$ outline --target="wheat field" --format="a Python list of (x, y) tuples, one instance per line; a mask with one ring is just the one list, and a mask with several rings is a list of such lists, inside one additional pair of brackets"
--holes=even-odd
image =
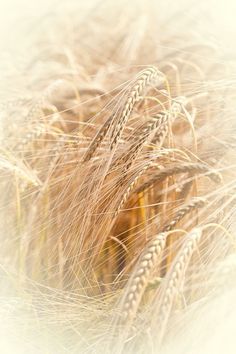
[(181, 6), (167, 1), (94, 1), (85, 3), (70, 1), (38, 21), (26, 21), (27, 36), (14, 65), (2, 72), (3, 86), (0, 103), (1, 140), (0, 144), (1, 212), (1, 246), (0, 251), (1, 299), (0, 353), (7, 353), (200, 353), (235, 353), (236, 346), (231, 345), (236, 318), (234, 278), (236, 273), (235, 238), (236, 166), (235, 162), (236, 130), (235, 110), (236, 86), (235, 60), (208, 31), (207, 18), (199, 7), (193, 8), (192, 2), (181, 2)]

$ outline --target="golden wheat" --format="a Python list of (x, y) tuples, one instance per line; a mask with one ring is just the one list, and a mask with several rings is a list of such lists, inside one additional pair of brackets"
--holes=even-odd
[[(219, 274), (223, 259), (235, 254), (234, 242), (235, 196), (235, 97), (234, 63), (222, 60), (224, 54), (212, 44), (194, 22), (175, 12), (164, 2), (157, 5), (155, 1), (138, 1), (137, 7), (122, 0), (114, 6), (114, 2), (104, 1), (85, 11), (65, 12), (57, 25), (50, 16), (50, 31), (38, 31), (46, 36), (35, 42), (35, 47), (22, 72), (27, 75), (14, 74), (7, 84), (15, 92), (0, 103), (1, 122), (0, 179), (2, 189), (0, 202), (1, 224), (1, 274), (4, 284), (2, 291), (24, 300), (29, 305), (29, 311), (39, 331), (57, 328), (59, 334), (51, 352), (62, 352), (147, 353), (161, 350), (161, 344), (171, 340), (173, 332), (181, 331), (181, 323), (186, 313), (214, 292), (210, 274)], [(225, 241), (224, 233), (231, 237), (231, 242)], [(180, 302), (187, 300), (185, 306)]]

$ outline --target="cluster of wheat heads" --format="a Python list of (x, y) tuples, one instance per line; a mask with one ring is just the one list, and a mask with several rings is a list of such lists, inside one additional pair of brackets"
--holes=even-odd
[[(28, 74), (26, 82), (21, 82), (21, 95), (2, 102), (1, 113), (6, 119), (2, 121), (4, 136), (1, 145), (0, 161), (2, 190), (2, 256), (4, 268), (15, 276), (13, 283), (9, 280), (9, 287), (30, 298), (38, 317), (47, 314), (51, 322), (64, 322), (76, 349), (81, 338), (76, 336), (78, 332), (87, 338), (83, 343), (85, 353), (106, 341), (108, 352), (138, 350), (143, 353), (150, 352), (149, 342), (157, 349), (167, 340), (176, 316), (210, 293), (213, 287), (210, 280), (212, 272), (225, 257), (234, 253), (234, 240), (231, 228), (235, 212), (234, 117), (233, 99), (235, 94), (229, 74), (230, 63), (224, 62), (218, 49), (200, 42), (196, 36), (180, 33), (180, 39), (168, 31), (160, 36), (158, 45), (154, 34), (158, 28), (150, 12), (145, 7), (140, 18), (132, 18), (132, 11), (114, 28), (109, 15), (100, 23), (101, 14), (99, 8), (90, 15), (90, 21), (81, 27), (75, 25), (67, 47), (60, 50), (48, 42), (46, 49), (40, 42), (38, 55), (25, 68)], [(39, 306), (41, 296), (45, 301), (45, 305)], [(99, 322), (99, 329), (95, 326), (94, 321)]]

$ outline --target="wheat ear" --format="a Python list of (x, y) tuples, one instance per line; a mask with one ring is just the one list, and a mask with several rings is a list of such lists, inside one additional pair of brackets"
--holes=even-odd
[(173, 105), (172, 103), (171, 109), (167, 111), (163, 111), (156, 115), (146, 126), (141, 133), (141, 137), (138, 142), (133, 144), (131, 147), (131, 154), (127, 157), (129, 157), (128, 161), (126, 165), (126, 170), (130, 167), (132, 163), (145, 143), (148, 142), (150, 135), (155, 131), (155, 144), (159, 144), (163, 138), (164, 138), (168, 131), (168, 126), (173, 123), (173, 122), (181, 111), (182, 107), (184, 103), (183, 96), (175, 99)]
[(152, 166), (153, 162), (149, 162), (138, 174), (138, 175), (135, 176), (133, 180), (129, 185), (124, 194), (123, 194), (121, 199), (119, 203), (114, 216), (116, 217), (120, 212), (123, 206), (124, 206), (128, 199), (131, 193), (135, 186), (148, 168)]
[[(166, 113), (168, 114), (168, 118), (167, 123), (168, 123), (168, 121), (172, 124), (180, 113), (181, 113), (182, 107), (186, 105), (187, 101), (187, 98), (183, 96), (179, 96), (174, 99), (172, 99), (172, 103), (170, 108)], [(167, 133), (169, 128), (169, 124), (167, 124), (163, 127), (164, 129), (162, 130), (158, 130), (152, 140), (152, 144), (156, 144), (154, 145), (160, 144), (161, 140), (164, 138)]]
[(178, 294), (179, 288), (182, 282), (187, 268), (191, 258), (199, 243), (201, 239), (202, 234), (202, 230), (199, 228), (195, 228), (187, 235), (183, 245), (180, 250), (176, 256), (172, 265), (165, 278), (163, 286), (165, 285), (163, 296), (160, 298), (158, 295), (158, 302), (161, 301), (158, 307), (157, 316), (154, 318), (158, 318), (159, 324), (159, 329), (158, 340), (160, 345), (165, 332), (167, 322), (175, 299)]
[(83, 159), (84, 162), (89, 161), (92, 157), (96, 150), (98, 148), (105, 137), (116, 115), (118, 115), (119, 118), (113, 130), (111, 140), (111, 151), (119, 138), (126, 123), (132, 111), (135, 104), (139, 99), (145, 87), (155, 80), (159, 77), (160, 84), (164, 81), (164, 77), (162, 73), (154, 67), (150, 67), (140, 72), (127, 97), (126, 102), (123, 109), (121, 107), (118, 109), (118, 113), (115, 113), (110, 116), (100, 129), (91, 143)]
[(180, 165), (177, 165), (165, 168), (157, 173), (156, 175), (135, 190), (135, 193), (139, 193), (142, 192), (147, 189), (151, 186), (156, 183), (159, 183), (166, 179), (166, 178), (177, 174), (189, 172), (193, 173), (204, 174), (208, 176), (210, 178), (216, 183), (220, 183), (222, 180), (220, 173), (203, 164), (199, 163), (184, 163)]
[(117, 167), (119, 165), (123, 164), (122, 168), (126, 171), (128, 170), (143, 147), (143, 145), (147, 142), (150, 135), (156, 130), (157, 130), (164, 135), (167, 131), (168, 123), (168, 112), (161, 112), (156, 116), (151, 119), (145, 126), (145, 127), (140, 133), (141, 137), (129, 147), (129, 149), (128, 153), (123, 154), (123, 156), (119, 157), (114, 163), (114, 167)]
[(144, 292), (148, 284), (151, 273), (157, 264), (160, 260), (160, 256), (165, 246), (166, 242), (167, 233), (160, 233), (151, 240), (145, 248), (142, 253), (140, 257), (137, 265), (134, 271), (133, 275), (130, 279), (127, 285), (127, 289), (121, 302), (121, 306), (122, 320), (127, 322), (127, 320), (132, 321), (135, 316)]
[(89, 146), (83, 158), (83, 162), (89, 161), (92, 157), (97, 149), (98, 148), (105, 137), (114, 119), (115, 115), (116, 114), (112, 114), (106, 121), (99, 130)]
[(111, 140), (111, 144), (110, 148), (112, 151), (114, 147), (119, 139), (121, 135), (125, 125), (133, 109), (135, 104), (141, 96), (144, 90), (144, 88), (151, 84), (151, 82), (158, 80), (158, 84), (163, 83), (164, 79), (164, 75), (155, 67), (149, 67), (141, 72), (138, 77), (131, 89), (129, 93), (124, 106), (119, 117), (119, 119), (112, 133)]
[(198, 198), (200, 197), (196, 198), (192, 198), (194, 199), (189, 203), (183, 206), (178, 210), (173, 219), (171, 222), (165, 223), (167, 224), (163, 227), (162, 232), (167, 232), (173, 229), (178, 223), (181, 219), (192, 211), (196, 209), (204, 207), (206, 204), (206, 200), (203, 198)]
[(190, 212), (205, 205), (205, 200), (201, 198), (196, 198), (190, 203), (182, 207), (176, 214), (173, 220), (169, 223), (163, 228), (162, 232), (152, 239), (145, 248), (141, 255), (136, 268), (134, 271), (133, 275), (127, 285), (127, 289), (123, 300), (121, 301), (122, 305), (122, 310), (121, 312), (123, 316), (122, 319), (125, 321), (132, 321), (135, 316), (144, 292), (149, 282), (150, 277), (157, 264), (160, 260), (162, 252), (166, 244), (168, 232), (172, 230), (181, 219)]
[[(140, 179), (149, 168), (153, 167), (157, 168), (161, 168), (162, 166), (153, 161), (153, 158), (151, 161), (147, 162), (147, 163), (141, 171), (134, 177), (132, 181), (127, 188), (124, 193), (121, 197), (121, 199), (116, 210), (115, 215), (116, 216), (118, 215), (122, 208), (128, 200), (131, 193), (135, 187), (138, 183)], [(159, 155), (157, 156), (155, 156), (155, 160), (171, 153), (171, 151), (167, 150), (160, 150)], [(123, 180), (123, 175), (122, 177), (118, 183), (120, 185)]]

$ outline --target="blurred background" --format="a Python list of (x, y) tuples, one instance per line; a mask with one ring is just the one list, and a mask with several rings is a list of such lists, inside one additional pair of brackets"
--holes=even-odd
[[(66, 0), (42, 0), (38, 1), (34, 0), (0, 0), (0, 44), (6, 48), (14, 46), (18, 47), (23, 44), (15, 41), (21, 35), (31, 36), (30, 31), (37, 32), (40, 28), (43, 21), (50, 17), (53, 19), (58, 13), (62, 13), (65, 8), (75, 7), (78, 11), (86, 7), (99, 6), (100, 0)], [(234, 0), (226, 0), (222, 1), (212, 0), (201, 0), (196, 2), (191, 0), (165, 1), (161, 1), (155, 0), (157, 11), (165, 6), (168, 13), (175, 12), (177, 8), (180, 15), (184, 17), (192, 16), (192, 20), (204, 25), (209, 25), (208, 29), (212, 36), (231, 44), (229, 49), (235, 51), (235, 46), (232, 42), (236, 37), (236, 25), (235, 21), (236, 3)], [(133, 6), (136, 7), (140, 0), (132, 0)], [(115, 5), (117, 0), (109, 0), (108, 2)], [(126, 0), (119, 0), (118, 2), (122, 1), (125, 5)], [(146, 0), (147, 3), (153, 0)]]

